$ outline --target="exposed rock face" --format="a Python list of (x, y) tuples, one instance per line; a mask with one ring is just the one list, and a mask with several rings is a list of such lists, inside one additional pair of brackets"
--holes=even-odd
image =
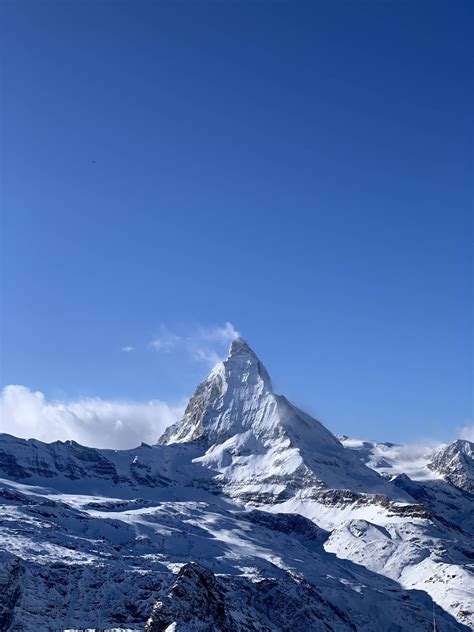
[(227, 610), (225, 596), (214, 574), (196, 563), (187, 563), (181, 568), (174, 583), (165, 598), (154, 606), (151, 616), (145, 627), (145, 632), (162, 632), (179, 620), (179, 624), (198, 626), (203, 630), (227, 630), (231, 632), (237, 632), (238, 627)]
[(217, 484), (212, 481), (212, 474), (192, 463), (193, 459), (203, 453), (194, 446), (186, 445), (171, 446), (167, 449), (157, 446), (142, 445), (134, 449), (120, 451), (84, 447), (73, 441), (58, 441), (48, 444), (32, 439), (26, 440), (1, 433), (0, 438), (0, 477), (22, 481), (31, 484), (48, 485), (52, 479), (59, 480), (72, 489), (94, 486), (98, 491), (103, 488), (109, 490), (111, 486), (118, 490), (129, 489), (131, 494), (144, 487), (154, 488), (172, 486), (185, 481), (188, 485), (217, 489)]
[(474, 494), (474, 443), (464, 440), (458, 440), (453, 443), (436, 451), (428, 465), (428, 467), (442, 475), (444, 479), (459, 488), (471, 494)]
[(18, 558), (11, 557), (4, 561), (3, 567), (0, 568), (0, 593), (2, 597), (0, 601), (0, 630), (8, 630), (11, 626), (13, 619), (16, 606), (21, 595), (21, 590), (20, 579), (24, 572), (24, 570)]
[[(253, 582), (241, 577), (218, 576), (195, 562), (184, 564), (175, 581), (165, 596), (155, 604), (150, 618), (145, 627), (145, 632), (292, 632), (296, 630), (310, 630), (314, 632), (354, 632), (360, 629), (358, 624), (337, 607), (327, 602), (313, 585), (301, 579), (289, 576), (260, 579)], [(419, 619), (419, 613), (413, 608), (411, 625), (420, 625), (421, 630), (427, 623)], [(403, 622), (399, 628), (394, 616), (394, 624), (389, 623), (382, 629), (391, 630), (405, 630)], [(367, 630), (373, 627), (368, 623)]]
[(44, 443), (33, 440), (27, 442), (10, 438), (17, 443), (18, 447), (29, 449), (29, 467), (25, 468), (19, 463), (18, 452), (16, 457), (5, 450), (0, 450), (0, 469), (4, 471), (6, 475), (18, 478), (29, 478), (35, 476), (42, 478), (50, 478), (61, 474), (66, 478), (73, 480), (88, 478), (107, 478), (115, 482), (119, 482), (119, 477), (112, 463), (108, 460), (97, 450), (80, 445), (74, 441), (58, 442), (50, 443), (45, 451)]

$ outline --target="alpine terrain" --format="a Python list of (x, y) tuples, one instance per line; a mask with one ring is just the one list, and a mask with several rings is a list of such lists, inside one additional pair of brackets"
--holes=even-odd
[(76, 630), (108, 630), (165, 632), (320, 632), (451, 632), (474, 630), (474, 444), (462, 441), (406, 459), (398, 445), (333, 436), (324, 426), (273, 391), (271, 380), (260, 360), (243, 339), (235, 339), (226, 360), (216, 366), (195, 391), (180, 422), (168, 428), (155, 445), (143, 444), (132, 450), (91, 449), (71, 441), (47, 443), (0, 434), (0, 631), (33, 632)]

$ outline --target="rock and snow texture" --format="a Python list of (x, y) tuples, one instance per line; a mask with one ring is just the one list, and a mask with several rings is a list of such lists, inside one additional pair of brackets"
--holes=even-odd
[[(360, 596), (359, 607), (364, 613), (359, 621), (360, 614), (349, 616), (347, 609), (324, 597), (322, 592), (312, 583), (296, 576), (281, 577), (277, 574), (252, 581), (244, 577), (218, 576), (199, 564), (189, 563), (182, 567), (169, 591), (156, 604), (145, 628), (146, 632), (161, 632), (170, 629), (207, 632), (272, 632), (276, 630), (312, 630), (316, 632), (342, 632), (360, 629), (369, 630), (404, 630), (407, 625), (423, 629), (430, 624), (415, 603), (409, 604), (406, 613), (410, 612), (411, 622), (406, 621), (394, 611), (391, 622), (381, 611), (389, 604), (380, 592), (381, 601), (372, 603), (373, 612), (365, 611), (368, 605), (364, 594)], [(405, 593), (404, 598), (410, 602), (410, 597)]]
[(218, 473), (227, 493), (243, 501), (256, 502), (273, 502), (286, 499), (302, 492), (315, 495), (323, 489), (349, 489), (355, 492), (381, 493), (397, 499), (406, 499), (405, 495), (359, 461), (357, 457), (343, 448), (338, 440), (320, 423), (295, 407), (282, 396), (274, 394), (268, 373), (256, 355), (242, 339), (238, 338), (232, 343), (228, 359), (216, 366), (204, 382), (199, 385), (188, 405), (182, 420), (168, 429), (160, 439), (161, 445), (200, 441), (207, 449), (197, 462)]
[[(176, 623), (176, 630), (242, 631), (249, 630), (363, 630), (367, 632), (394, 631), (431, 630), (431, 603), (427, 596), (404, 590), (395, 582), (327, 553), (322, 546), (327, 535), (305, 518), (241, 510), (224, 499), (202, 493), (200, 500), (177, 500), (187, 495), (186, 489), (160, 490), (144, 489), (144, 498), (137, 501), (111, 497), (62, 493), (36, 486), (4, 482), (0, 499), (0, 630), (43, 631), (71, 629), (106, 629), (143, 630), (151, 613), (154, 629), (164, 629)], [(440, 608), (436, 608), (440, 631), (465, 629)], [(223, 612), (221, 619), (213, 620), (214, 612)], [(233, 628), (223, 627), (223, 622), (232, 622)]]
[[(327, 429), (274, 392), (267, 371), (247, 344), (239, 338), (233, 344), (229, 355), (196, 390), (181, 421), (167, 430), (157, 446), (144, 445), (126, 451), (89, 449), (73, 442), (44, 443), (0, 435), (0, 630), (31, 632), (86, 629), (185, 632), (223, 632), (336, 631), (393, 632), (432, 631), (434, 611), (438, 632), (474, 629), (473, 539), (472, 444), (457, 442), (415, 466), (423, 472), (415, 481), (394, 466), (391, 481), (366, 466), (375, 464), (354, 445), (345, 448)], [(366, 451), (383, 450), (373, 446), (361, 446)]]
[(437, 477), (428, 465), (436, 447), (432, 444), (420, 443), (409, 445), (401, 445), (388, 442), (381, 442), (370, 440), (359, 440), (342, 435), (337, 437), (344, 447), (354, 452), (363, 463), (388, 478), (404, 473), (414, 480), (430, 480)]
[(437, 479), (444, 479), (459, 488), (472, 494), (474, 493), (474, 443), (467, 440), (457, 440), (450, 445), (437, 446), (421, 444), (403, 445), (366, 440), (354, 439), (344, 435), (337, 437), (344, 447), (354, 452), (363, 463), (388, 478), (403, 474), (416, 481), (431, 481)]
[(474, 443), (464, 440), (458, 440), (453, 443), (436, 451), (432, 456), (428, 466), (432, 471), (436, 472), (453, 485), (464, 491), (474, 494)]

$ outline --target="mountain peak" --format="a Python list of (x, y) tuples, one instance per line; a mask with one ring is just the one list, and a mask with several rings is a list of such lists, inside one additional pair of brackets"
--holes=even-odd
[(272, 386), (270, 377), (267, 371), (255, 352), (243, 338), (237, 336), (231, 344), (227, 358), (222, 364), (218, 364), (209, 375), (208, 380), (216, 371), (219, 372), (223, 368), (226, 382), (228, 386), (257, 384), (261, 382), (264, 388), (272, 393)]
[(432, 470), (442, 475), (443, 478), (455, 486), (470, 493), (474, 493), (474, 443), (464, 440), (458, 439), (454, 443), (440, 448), (433, 455), (427, 466)]
[(255, 499), (250, 490), (264, 480), (270, 494), (291, 494), (295, 489), (308, 488), (320, 489), (325, 486), (335, 489), (363, 489), (367, 483), (381, 493), (390, 491), (386, 482), (360, 462), (357, 457), (345, 449), (333, 435), (319, 422), (294, 406), (283, 397), (274, 393), (270, 378), (265, 368), (254, 352), (242, 338), (236, 338), (231, 345), (228, 357), (222, 362), (218, 363), (193, 394), (180, 421), (168, 428), (159, 440), (160, 444), (186, 443), (199, 441), (205, 452), (194, 460), (216, 472), (220, 472), (228, 493), (237, 494), (242, 501), (247, 498), (246, 494)]
[(232, 342), (229, 351), (228, 358), (233, 357), (239, 355), (243, 355), (250, 356), (258, 360), (258, 359), (255, 353), (248, 344), (242, 337), (238, 336)]
[(264, 366), (245, 340), (239, 337), (232, 342), (228, 357), (214, 367), (207, 377), (197, 388), (189, 402), (182, 419), (176, 424), (167, 429), (160, 439), (159, 443), (187, 442), (204, 438), (210, 443), (224, 441), (235, 434), (248, 430), (261, 412), (267, 409), (268, 398), (273, 396), (271, 380)]

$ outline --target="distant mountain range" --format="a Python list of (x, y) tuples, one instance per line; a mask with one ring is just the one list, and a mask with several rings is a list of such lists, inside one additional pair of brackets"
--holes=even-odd
[(458, 631), (474, 629), (474, 444), (467, 441), (411, 453), (396, 445), (333, 436), (323, 425), (274, 392), (268, 373), (249, 345), (239, 337), (233, 342), (227, 360), (218, 364), (197, 388), (179, 422), (167, 429), (156, 445), (120, 451), (88, 448), (71, 441), (47, 444), (0, 434), (0, 631), (120, 630), (158, 632), (243, 632), (350, 631), (379, 632)]

